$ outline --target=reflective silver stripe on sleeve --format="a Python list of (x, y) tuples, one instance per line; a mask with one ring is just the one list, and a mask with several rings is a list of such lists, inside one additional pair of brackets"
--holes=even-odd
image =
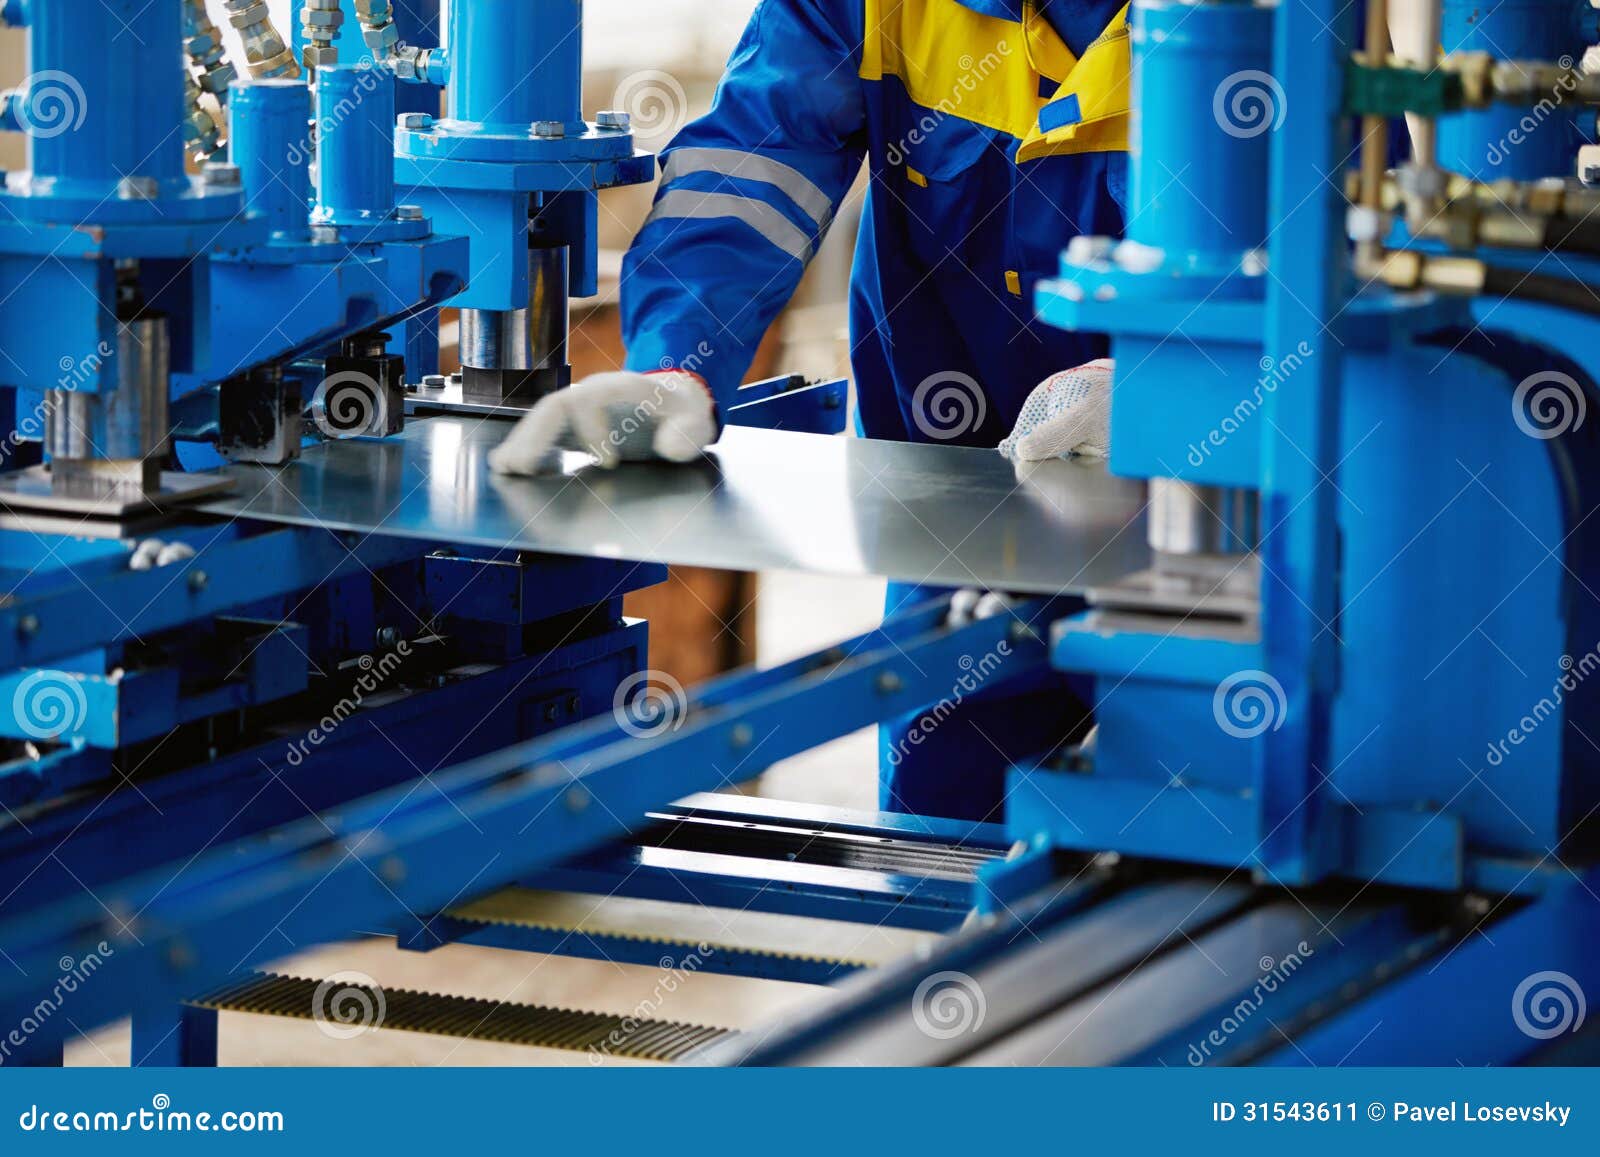
[(711, 194), (685, 190), (673, 190), (662, 194), (645, 225), (660, 220), (710, 220), (733, 217), (748, 225), (777, 247), (803, 264), (808, 263), (814, 251), (810, 239), (777, 209), (760, 200), (728, 194)]
[(706, 148), (681, 148), (671, 154), (664, 169), (663, 181), (668, 184), (681, 177), (703, 172), (762, 182), (778, 188), (817, 223), (819, 231), (826, 229), (831, 222), (835, 207), (828, 195), (800, 171), (764, 155), (733, 150)]

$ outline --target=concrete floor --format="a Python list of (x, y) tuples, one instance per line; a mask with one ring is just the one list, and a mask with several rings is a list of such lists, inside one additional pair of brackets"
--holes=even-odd
[[(653, 1018), (752, 1030), (787, 1012), (830, 1000), (827, 988), (698, 973), (674, 973), (666, 986), (662, 969), (459, 946), (423, 954), (399, 952), (385, 939), (338, 944), (291, 955), (265, 966), (268, 970), (317, 979), (348, 971), (364, 974), (386, 989), (402, 988), (623, 1015), (643, 1013)], [(370, 1032), (347, 1039), (334, 1039), (313, 1022), (226, 1013), (221, 1016), (221, 1064), (228, 1065), (404, 1066), (605, 1065), (638, 1063), (598, 1055), (458, 1040), (400, 1031)], [(763, 577), (758, 622), (761, 663), (771, 666), (874, 627), (882, 614), (883, 583), (772, 575)], [(875, 740), (865, 731), (771, 768), (751, 789), (768, 797), (868, 810), (875, 807)], [(915, 934), (875, 932), (811, 921), (786, 922), (798, 945), (820, 935), (847, 934), (846, 944), (870, 945), (873, 955), (908, 951), (930, 938)], [(128, 1065), (131, 1035), (125, 1022), (78, 1039), (67, 1050), (68, 1065)]]

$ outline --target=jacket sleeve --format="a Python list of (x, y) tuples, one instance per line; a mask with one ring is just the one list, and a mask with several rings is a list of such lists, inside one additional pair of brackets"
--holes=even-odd
[(866, 110), (858, 74), (859, 0), (762, 0), (732, 57), (709, 114), (685, 128), (662, 155), (663, 179), (651, 214), (625, 259), (620, 287), (628, 369), (645, 372), (666, 368), (693, 370), (706, 379), (721, 406), (729, 406), (766, 331), (793, 294), (861, 166), (866, 146)]

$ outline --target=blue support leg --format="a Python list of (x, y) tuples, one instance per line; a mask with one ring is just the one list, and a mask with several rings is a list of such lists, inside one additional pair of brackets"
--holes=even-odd
[(133, 1018), (131, 1062), (134, 1067), (159, 1068), (186, 1067), (216, 1067), (218, 1063), (218, 1014), (215, 1010), (180, 1006), (174, 1013), (164, 1016), (156, 1012), (142, 1013)]

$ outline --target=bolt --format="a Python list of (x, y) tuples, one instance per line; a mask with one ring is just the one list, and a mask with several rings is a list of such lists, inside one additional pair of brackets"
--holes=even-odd
[(159, 182), (153, 178), (133, 176), (123, 177), (118, 185), (117, 194), (120, 200), (155, 200), (159, 195)]
[(236, 189), (242, 186), (242, 174), (239, 165), (224, 161), (207, 161), (201, 170), (205, 186), (223, 189)]
[(590, 800), (589, 793), (581, 787), (572, 787), (564, 796), (565, 805), (570, 812), (576, 813), (581, 812), (588, 807)]
[(565, 127), (563, 122), (551, 120), (535, 122), (532, 127), (533, 136), (543, 139), (560, 139), (565, 137)]
[(205, 571), (196, 569), (190, 573), (188, 579), (188, 585), (192, 592), (199, 593), (205, 589), (209, 580)]
[(398, 630), (390, 625), (379, 629), (376, 635), (376, 639), (378, 646), (387, 648), (392, 647), (398, 642)]
[(37, 634), (40, 628), (40, 622), (36, 615), (26, 614), (19, 619), (16, 627), (18, 634), (24, 637), (31, 637)]
[(732, 746), (736, 748), (744, 748), (749, 746), (753, 740), (753, 731), (749, 724), (739, 723), (734, 726), (730, 733), (730, 741)]
[(435, 118), (427, 113), (417, 112), (407, 112), (399, 115), (397, 119), (397, 128), (406, 131), (429, 131), (435, 126)]
[(575, 695), (570, 697), (567, 703), (568, 712), (575, 717), (581, 713), (581, 698)]
[(601, 129), (625, 131), (631, 127), (631, 118), (628, 112), (620, 110), (602, 110), (597, 114), (596, 123)]
[(1039, 639), (1036, 631), (1028, 624), (1020, 620), (1014, 620), (1008, 629), (1008, 633), (1012, 641), (1019, 642), (1033, 641)]
[(405, 880), (407, 873), (404, 861), (397, 857), (391, 856), (385, 858), (380, 864), (380, 873), (384, 880), (391, 884), (399, 884)]
[(876, 678), (876, 689), (883, 694), (892, 694), (901, 690), (903, 686), (901, 678), (894, 671), (884, 671)]
[(425, 220), (424, 212), (421, 206), (413, 204), (403, 204), (396, 207), (394, 211), (394, 218), (399, 221), (414, 222)]
[(1104, 262), (1111, 258), (1117, 243), (1115, 239), (1107, 236), (1091, 235), (1081, 235), (1071, 239), (1066, 252), (1066, 262), (1075, 266), (1089, 266)]

